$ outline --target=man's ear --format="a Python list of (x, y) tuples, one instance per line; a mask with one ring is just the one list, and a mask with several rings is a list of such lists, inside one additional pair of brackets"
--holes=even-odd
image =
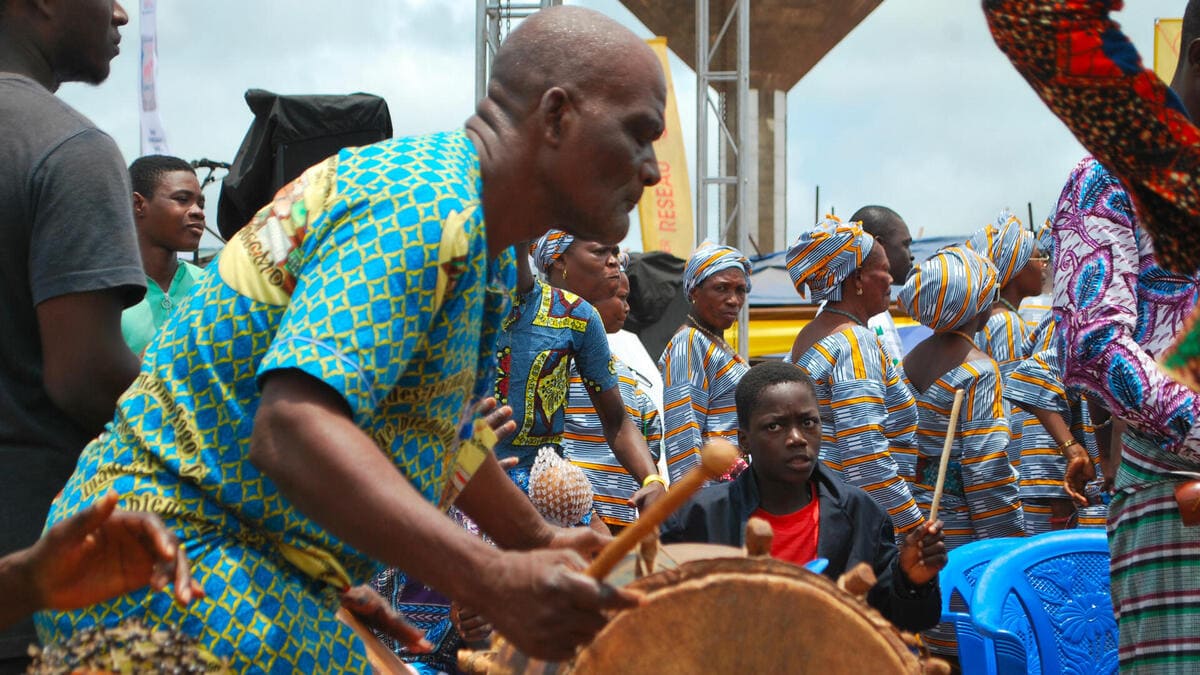
[(1187, 63), (1192, 70), (1200, 69), (1200, 38), (1191, 41), (1187, 46)]
[(147, 200), (144, 196), (137, 192), (133, 192), (133, 210), (135, 217), (140, 217), (144, 215)]
[(744, 453), (749, 454), (750, 451), (747, 442), (747, 438), (745, 434), (740, 427), (737, 432), (738, 446)]
[(572, 123), (575, 111), (573, 102), (568, 92), (560, 87), (552, 87), (544, 92), (539, 102), (538, 114), (543, 126), (542, 135), (545, 142), (549, 147), (557, 148), (561, 143), (566, 129)]

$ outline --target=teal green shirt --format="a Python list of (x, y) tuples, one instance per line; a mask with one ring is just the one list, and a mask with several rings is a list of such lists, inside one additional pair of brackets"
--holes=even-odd
[(123, 338), (133, 353), (140, 356), (159, 329), (186, 297), (199, 278), (202, 269), (181, 259), (166, 294), (151, 277), (146, 277), (147, 292), (142, 301), (123, 312), (121, 322)]

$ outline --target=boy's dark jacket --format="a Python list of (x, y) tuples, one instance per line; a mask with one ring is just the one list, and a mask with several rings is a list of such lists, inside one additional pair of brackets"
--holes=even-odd
[[(834, 579), (859, 562), (868, 562), (873, 568), (879, 582), (868, 594), (868, 603), (901, 629), (914, 632), (936, 626), (940, 617), (940, 589), (936, 579), (923, 587), (913, 587), (900, 571), (898, 550), (895, 544), (893, 524), (886, 512), (864, 491), (843, 482), (817, 461), (810, 480), (816, 486), (819, 505), (818, 557), (828, 559), (829, 564), (824, 573)], [(703, 489), (662, 525), (661, 539), (663, 543), (696, 542), (743, 546), (745, 524), (760, 504), (759, 492), (753, 469), (749, 467), (733, 481), (712, 485)]]

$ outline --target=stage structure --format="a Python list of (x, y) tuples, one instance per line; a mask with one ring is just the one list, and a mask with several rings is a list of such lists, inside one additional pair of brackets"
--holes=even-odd
[[(731, 139), (743, 139), (738, 148), (748, 156), (743, 173), (737, 171), (732, 149), (723, 151), (719, 141), (716, 156), (722, 175), (744, 177), (747, 192), (743, 208), (749, 236), (755, 244), (745, 250), (751, 255), (782, 250), (787, 246), (786, 180), (787, 92), (883, 0), (637, 0), (621, 1), (652, 32), (667, 38), (669, 48), (700, 76), (702, 67), (712, 71), (737, 71), (740, 47), (737, 26), (739, 6), (746, 5), (749, 90), (744, 102), (745, 116), (738, 109), (737, 80), (709, 79), (709, 91), (697, 86), (697, 112), (705, 97), (716, 98), (709, 111), (710, 129), (718, 116)], [(794, 230), (811, 224), (808, 208), (791, 223)], [(697, 208), (698, 237), (717, 231), (702, 228), (701, 219), (714, 217)], [(701, 63), (700, 35), (708, 35), (707, 64)], [(700, 201), (699, 181), (702, 170), (698, 167), (696, 199)], [(701, 21), (700, 13), (706, 13), (709, 21)], [(730, 211), (718, 208), (727, 219)], [(724, 199), (731, 202), (735, 198), (729, 194)], [(850, 210), (859, 205), (845, 205)]]
[[(696, 243), (712, 235), (711, 221), (714, 215), (718, 229), (715, 237), (717, 241), (729, 242), (743, 252), (752, 255), (755, 250), (749, 239), (756, 211), (750, 203), (750, 195), (757, 191), (757, 176), (752, 167), (758, 151), (751, 143), (752, 118), (749, 104), (750, 20), (750, 0), (733, 0), (727, 3), (718, 3), (711, 0), (695, 0), (696, 72), (697, 139), (696, 146)], [(748, 355), (748, 307), (739, 312), (736, 347), (743, 358)], [(717, 142), (716, 157), (712, 157), (709, 145), (710, 129), (715, 129)], [(718, 195), (715, 212), (708, 204), (713, 190)], [(731, 131), (729, 123), (730, 93), (735, 124)], [(722, 19), (713, 39), (714, 18)], [(715, 17), (709, 13), (713, 9), (719, 10)]]
[[(653, 33), (667, 38), (669, 48), (697, 73), (696, 211), (697, 242), (707, 236), (718, 236), (752, 256), (783, 250), (788, 246), (786, 198), (787, 130), (787, 92), (883, 0), (621, 0), (624, 5)], [(811, 225), (807, 210), (793, 222), (793, 229)], [(746, 335), (746, 310), (737, 334)], [(746, 356), (746, 341), (738, 340), (738, 350)]]

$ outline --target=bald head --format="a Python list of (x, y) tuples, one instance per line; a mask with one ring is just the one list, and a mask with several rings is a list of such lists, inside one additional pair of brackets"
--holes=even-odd
[(663, 79), (657, 58), (647, 44), (628, 29), (599, 12), (576, 6), (557, 6), (540, 11), (523, 21), (504, 41), (494, 59), (488, 94), (500, 103), (526, 111), (536, 105), (546, 91), (556, 87), (563, 88), (572, 96), (607, 95), (628, 87), (630, 75)]
[(907, 225), (897, 212), (885, 206), (877, 205), (868, 205), (859, 209), (850, 217), (850, 221), (860, 221), (864, 230), (883, 246), (888, 258), (894, 284), (903, 284), (912, 267), (913, 257), (911, 250), (912, 239)]
[(497, 51), (487, 94), (465, 126), (479, 153), (490, 248), (535, 238), (553, 226), (580, 238), (613, 245), (627, 236), (630, 211), (635, 208), (645, 188), (659, 182), (660, 171), (653, 145), (665, 128), (666, 87), (664, 73), (652, 49), (625, 27), (594, 11), (570, 5), (544, 9), (522, 22)]

